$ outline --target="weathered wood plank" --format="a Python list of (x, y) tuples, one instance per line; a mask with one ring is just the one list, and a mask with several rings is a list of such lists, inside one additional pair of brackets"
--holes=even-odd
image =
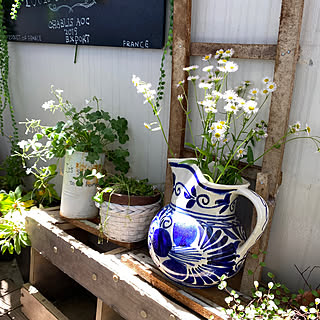
[(226, 50), (232, 48), (236, 51), (232, 58), (247, 59), (256, 59), (273, 60), (276, 58), (276, 54), (277, 46), (270, 44), (246, 44), (224, 43), (206, 43), (193, 42), (191, 45), (191, 56), (204, 56), (208, 54), (212, 54), (214, 56), (217, 50), (222, 49)]
[[(113, 255), (105, 255), (98, 253), (64, 232), (54, 225), (47, 221), (44, 214), (26, 218), (26, 228), (31, 240), (33, 247), (40, 252), (61, 270), (67, 274), (92, 293), (118, 312), (124, 318), (128, 320), (133, 320), (140, 319), (141, 315), (147, 314), (148, 319), (153, 320), (167, 320), (171, 315), (177, 319), (190, 320), (203, 319), (194, 315), (182, 307), (174, 303), (148, 284), (135, 276), (129, 268), (122, 264), (120, 260)], [(75, 250), (70, 250), (72, 246)]]
[[(289, 115), (291, 106), (294, 82), (295, 77), (296, 65), (299, 55), (299, 44), (304, 2), (304, 0), (283, 0), (281, 12), (275, 67), (274, 80), (279, 88), (272, 94), (268, 125), (268, 136), (266, 140), (265, 150), (267, 150), (279, 140), (287, 132)], [(262, 163), (263, 171), (270, 174), (270, 193), (272, 197), (276, 196), (279, 184), (284, 151), (284, 145), (279, 149), (275, 149), (265, 155)]]
[[(188, 66), (190, 62), (190, 45), (191, 23), (191, 12), (192, 0), (179, 0), (174, 2), (173, 38), (172, 59), (171, 93), (170, 115), (169, 132), (168, 142), (173, 154), (168, 151), (168, 157), (173, 157), (177, 158), (181, 157), (184, 146), (185, 138), (185, 128), (186, 116), (179, 103), (177, 96), (182, 93), (181, 88), (177, 87), (178, 82), (184, 80), (184, 89), (186, 93), (188, 92), (187, 73), (183, 71), (183, 67)], [(170, 167), (167, 164), (166, 177), (166, 182), (164, 198), (164, 203), (166, 204), (170, 201), (172, 180)]]
[(30, 284), (24, 284), (21, 290), (21, 295), (22, 311), (26, 317), (30, 320), (44, 320), (42, 319), (51, 320), (68, 320), (68, 318), (63, 315), (53, 304), (49, 301), (34, 287)]
[(97, 305), (96, 316), (96, 320), (125, 320), (111, 308), (107, 305), (100, 299), (97, 299)]
[(15, 290), (2, 296), (0, 296), (0, 316), (5, 314), (14, 309), (20, 306), (20, 288), (19, 288)]
[[(7, 319), (18, 320), (31, 320), (29, 319), (25, 316), (21, 310), (20, 306), (19, 308), (15, 309), (11, 311), (7, 314), (9, 318)], [(1, 316), (1, 320), (6, 320), (4, 319), (6, 318), (2, 319), (2, 317)]]
[(227, 317), (223, 316), (221, 310), (219, 311), (217, 307), (215, 308), (208, 305), (202, 301), (183, 291), (184, 290), (179, 290), (176, 286), (161, 276), (154, 272), (154, 268), (150, 265), (142, 264), (131, 256), (127, 254), (123, 254), (121, 257), (121, 261), (124, 263), (137, 273), (141, 277), (155, 287), (166, 293), (176, 300), (180, 302), (184, 305), (206, 318), (213, 317), (220, 320), (223, 319), (227, 319)]

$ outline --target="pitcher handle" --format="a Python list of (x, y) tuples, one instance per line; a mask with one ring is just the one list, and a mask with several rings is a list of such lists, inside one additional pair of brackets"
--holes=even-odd
[(266, 227), (269, 219), (269, 211), (268, 206), (265, 200), (259, 195), (253, 191), (249, 189), (241, 188), (237, 190), (237, 194), (241, 195), (249, 199), (255, 207), (257, 215), (257, 220), (256, 225), (254, 229), (249, 237), (246, 242), (237, 249), (237, 253), (242, 259), (246, 255), (249, 250), (256, 242), (259, 239)]

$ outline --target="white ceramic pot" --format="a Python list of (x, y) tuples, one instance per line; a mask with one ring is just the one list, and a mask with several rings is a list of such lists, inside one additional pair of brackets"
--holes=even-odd
[(90, 219), (94, 218), (98, 215), (98, 211), (92, 199), (96, 192), (97, 181), (96, 179), (88, 180), (84, 180), (83, 187), (76, 186), (76, 180), (73, 178), (80, 175), (80, 171), (84, 171), (87, 169), (94, 169), (101, 170), (104, 162), (105, 157), (104, 153), (100, 155), (100, 159), (93, 164), (87, 161), (86, 160), (87, 153), (81, 152), (75, 152), (71, 155), (66, 155), (65, 158), (64, 172), (62, 190), (60, 210), (60, 215), (66, 218), (73, 219)]

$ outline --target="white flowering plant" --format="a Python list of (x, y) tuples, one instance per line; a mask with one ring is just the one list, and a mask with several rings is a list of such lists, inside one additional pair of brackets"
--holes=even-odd
[[(211, 182), (226, 184), (234, 184), (242, 181), (241, 176), (242, 171), (259, 160), (268, 152), (275, 148), (279, 148), (283, 144), (300, 138), (309, 139), (314, 142), (318, 152), (320, 148), (320, 137), (310, 135), (310, 127), (306, 124), (303, 128), (299, 121), (290, 126), (284, 135), (262, 154), (255, 156), (253, 147), (260, 141), (267, 137), (268, 123), (264, 120), (257, 121), (260, 112), (266, 104), (267, 100), (277, 87), (270, 77), (263, 77), (262, 82), (262, 88), (254, 87), (250, 81), (243, 81), (237, 88), (229, 88), (228, 80), (231, 75), (238, 70), (238, 66), (231, 58), (234, 52), (230, 49), (225, 51), (221, 49), (217, 51), (215, 57), (208, 55), (201, 59), (207, 64), (202, 68), (202, 78), (195, 72), (201, 67), (194, 65), (183, 68), (189, 74), (187, 78), (194, 90), (196, 109), (200, 118), (201, 134), (201, 143), (196, 143), (196, 136), (191, 125), (191, 104), (184, 89), (184, 82), (180, 81), (177, 85), (183, 92), (177, 97), (181, 107), (185, 113), (192, 142), (187, 142), (186, 146), (194, 150), (195, 160), (186, 160), (186, 162), (197, 164), (207, 179)], [(161, 108), (156, 103), (157, 92), (151, 89), (151, 84), (143, 81), (133, 74), (132, 81), (138, 93), (142, 93), (145, 99), (144, 103), (149, 103), (158, 121), (150, 123), (144, 123), (145, 127), (151, 131), (161, 130), (167, 145), (168, 141), (160, 117)], [(247, 164), (239, 167), (240, 160), (246, 160)], [(169, 144), (169, 152), (174, 156)]]
[(221, 281), (218, 287), (220, 290), (224, 290), (228, 295), (225, 299), (227, 307), (222, 309), (232, 320), (249, 319), (292, 320), (315, 320), (320, 319), (320, 299), (317, 291), (313, 290), (314, 297), (308, 305), (301, 305), (298, 294), (292, 294), (286, 286), (278, 282), (274, 281), (275, 276), (270, 272), (268, 272), (268, 277), (272, 279), (266, 285), (262, 285), (257, 281), (253, 281), (254, 287), (252, 290), (252, 299), (248, 301), (248, 299), (243, 299), (239, 293), (229, 288), (224, 276), (221, 277)]

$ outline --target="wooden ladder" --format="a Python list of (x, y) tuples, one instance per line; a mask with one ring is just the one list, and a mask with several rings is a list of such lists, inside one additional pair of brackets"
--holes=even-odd
[[(173, 41), (172, 65), (171, 102), (170, 108), (169, 143), (175, 157), (184, 158), (192, 156), (189, 150), (185, 148), (185, 137), (186, 117), (177, 99), (181, 89), (177, 87), (178, 81), (185, 80), (184, 89), (188, 91), (187, 74), (182, 68), (189, 65), (191, 56), (204, 56), (208, 54), (215, 55), (216, 50), (232, 48), (236, 51), (233, 58), (250, 59), (275, 60), (274, 79), (277, 85), (277, 89), (272, 95), (268, 126), (268, 135), (265, 146), (265, 151), (286, 133), (292, 99), (296, 65), (299, 55), (299, 43), (303, 12), (304, 0), (282, 0), (280, 20), (277, 45), (259, 44), (206, 43), (191, 42), (191, 22), (192, 0), (174, 0)], [(270, 210), (270, 221), (263, 235), (247, 256), (241, 283), (240, 292), (249, 293), (252, 286), (252, 280), (248, 275), (248, 270), (256, 270), (257, 281), (261, 278), (262, 268), (260, 264), (264, 259), (264, 252), (267, 248), (272, 218), (275, 208), (277, 191), (281, 183), (281, 172), (284, 150), (284, 145), (279, 149), (275, 149), (265, 155), (261, 167), (253, 166), (246, 171), (246, 177), (256, 179), (256, 192), (266, 199)], [(171, 171), (168, 165), (166, 175), (165, 202), (168, 203), (171, 195), (172, 185)], [(257, 254), (259, 259), (253, 259), (251, 254)]]

